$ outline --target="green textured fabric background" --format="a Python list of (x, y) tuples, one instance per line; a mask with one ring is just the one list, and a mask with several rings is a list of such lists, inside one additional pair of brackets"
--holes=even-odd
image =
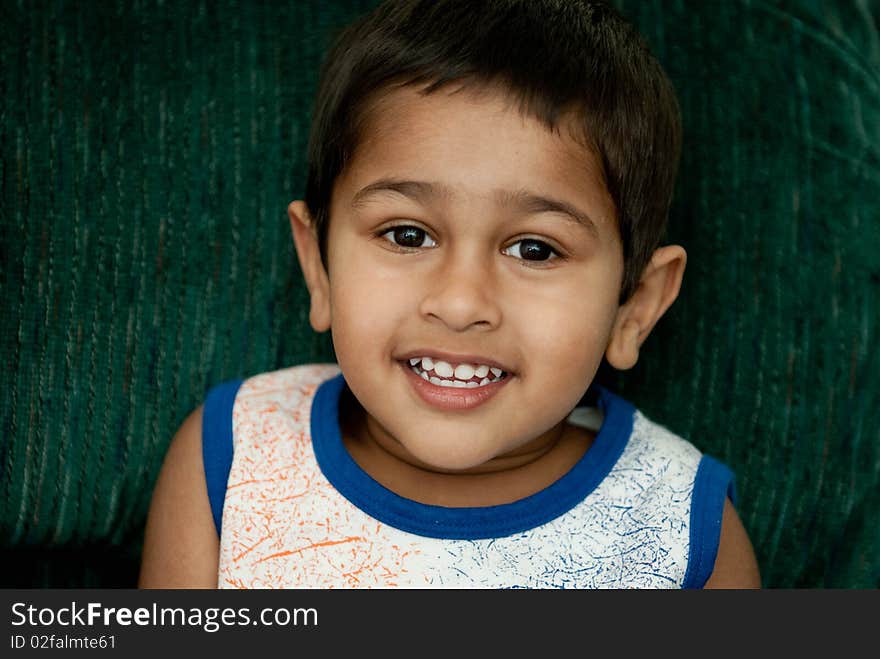
[[(285, 214), (286, 203), (303, 195), (308, 122), (319, 63), (335, 30), (375, 2), (164, 2), (153, 0), (83, 3), (2, 1), (0, 59), (0, 221), (2, 225), (0, 364), (3, 385), (0, 450), (0, 586), (134, 586), (146, 512), (165, 449), (183, 418), (221, 381), (298, 363), (333, 359), (328, 336), (314, 336), (307, 323), (307, 306)], [(687, 247), (689, 262), (681, 297), (653, 333), (635, 370), (603, 375), (647, 413), (733, 467), (738, 476), (739, 507), (768, 587), (880, 588), (880, 296), (880, 51), (876, 2), (618, 0), (618, 6), (639, 25), (678, 89), (685, 129), (683, 160), (668, 238)]]

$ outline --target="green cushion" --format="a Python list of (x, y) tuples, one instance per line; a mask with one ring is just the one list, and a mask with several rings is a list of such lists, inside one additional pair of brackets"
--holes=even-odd
[[(0, 283), (5, 311), (0, 342), (3, 381), (0, 520), (1, 586), (130, 586), (135, 583), (146, 511), (166, 446), (184, 417), (221, 381), (299, 363), (333, 359), (329, 338), (308, 328), (307, 303), (285, 215), (286, 203), (303, 195), (308, 122), (318, 66), (334, 31), (374, 1), (241, 3), (224, 0), (204, 4), (147, 2), (120, 14), (116, 4), (95, 3), (86, 11), (55, 2), (3, 9), (8, 35), (0, 47), (4, 104), (0, 117), (0, 215), (3, 231)], [(620, 8), (637, 22), (678, 89), (685, 129), (684, 151), (668, 239), (686, 246), (689, 262), (680, 299), (648, 339), (638, 366), (626, 373), (602, 372), (604, 377), (649, 414), (732, 467), (738, 475), (739, 509), (756, 549), (767, 587), (879, 587), (880, 578), (880, 362), (874, 349), (880, 338), (880, 48), (876, 22), (863, 2), (711, 2), (618, 0)]]

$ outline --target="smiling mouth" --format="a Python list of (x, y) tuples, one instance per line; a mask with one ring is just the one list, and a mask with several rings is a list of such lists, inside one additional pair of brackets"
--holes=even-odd
[(480, 388), (501, 381), (510, 375), (501, 369), (494, 366), (469, 363), (453, 364), (440, 360), (436, 360), (429, 357), (414, 357), (405, 361), (403, 364), (424, 380), (436, 386), (455, 388)]

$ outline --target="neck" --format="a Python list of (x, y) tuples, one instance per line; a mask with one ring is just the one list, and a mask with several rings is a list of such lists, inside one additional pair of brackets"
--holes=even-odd
[(498, 456), (478, 465), (464, 469), (447, 469), (431, 465), (420, 460), (412, 454), (369, 415), (365, 415), (363, 426), (363, 438), (390, 457), (403, 463), (409, 467), (430, 473), (464, 476), (468, 475), (495, 474), (506, 471), (520, 469), (541, 460), (557, 446), (562, 438), (565, 430), (565, 424), (561, 423), (535, 439), (514, 450)]
[(465, 507), (499, 505), (521, 499), (545, 488), (563, 476), (583, 455), (593, 440), (593, 433), (569, 425), (564, 421), (520, 447), (474, 467), (458, 470), (437, 468), (418, 459), (361, 408), (347, 388), (340, 403), (340, 421), (345, 445), (354, 460), (375, 480), (398, 495), (426, 504)]

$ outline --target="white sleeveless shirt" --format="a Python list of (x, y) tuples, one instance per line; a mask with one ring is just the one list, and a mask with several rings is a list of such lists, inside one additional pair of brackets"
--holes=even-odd
[(338, 423), (338, 402), (345, 383), (336, 364), (297, 366), (219, 385), (208, 393), (203, 414), (203, 450), (208, 491), (220, 536), (218, 588), (260, 588), (403, 587), (414, 588), (660, 588), (703, 587), (715, 564), (725, 497), (734, 498), (733, 475), (727, 467), (698, 451), (693, 445), (646, 418), (629, 403), (599, 386), (597, 408), (575, 408), (569, 422), (598, 431), (592, 446), (567, 474), (540, 492), (509, 504), (474, 508), (450, 508), (423, 504), (400, 497), (377, 483), (356, 464), (343, 445)]

